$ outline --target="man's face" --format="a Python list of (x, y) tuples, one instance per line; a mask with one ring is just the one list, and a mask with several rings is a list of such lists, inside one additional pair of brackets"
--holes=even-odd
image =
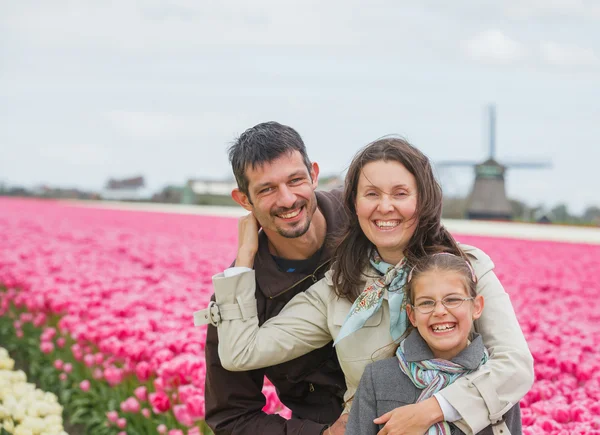
[(249, 182), (248, 189), (249, 193), (248, 204), (243, 206), (254, 214), (257, 220), (269, 237), (274, 232), (286, 238), (296, 238), (305, 234), (309, 229), (313, 215), (317, 207), (316, 197), (314, 192), (317, 186), (318, 166), (313, 162), (310, 174), (304, 163), (302, 155), (297, 151), (283, 155), (261, 166), (246, 169), (246, 175)]

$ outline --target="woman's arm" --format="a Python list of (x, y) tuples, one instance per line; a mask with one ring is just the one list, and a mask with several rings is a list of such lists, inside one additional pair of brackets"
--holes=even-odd
[(379, 428), (372, 420), (378, 417), (377, 412), (376, 399), (372, 379), (372, 364), (366, 367), (362, 376), (356, 393), (352, 402), (352, 406), (346, 429), (345, 435), (377, 435)]
[(508, 295), (493, 271), (494, 264), (484, 252), (474, 248), (464, 249), (471, 258), (478, 279), (477, 292), (484, 297), (485, 303), (483, 314), (475, 325), (490, 353), (490, 360), (477, 371), (467, 376), (460, 378), (439, 393), (460, 413), (462, 419), (454, 422), (457, 426), (467, 434), (479, 432), (490, 424), (490, 412), (478, 389), (472, 382), (484, 382), (486, 389), (495, 394), (500, 409), (509, 409), (521, 400), (531, 387), (534, 381), (533, 360)]
[[(242, 318), (221, 321), (218, 326), (219, 345), (218, 350), (223, 367), (231, 371), (246, 371), (283, 363), (322, 347), (332, 340), (327, 323), (327, 304), (331, 294), (325, 281), (321, 280), (306, 291), (298, 294), (287, 304), (278, 315), (270, 319), (259, 328), (256, 313), (242, 308), (241, 313)], [(230, 277), (225, 277), (221, 274), (215, 275), (213, 279), (216, 301), (222, 311), (227, 308), (235, 310), (239, 307), (256, 306), (255, 293), (255, 271), (249, 271)]]

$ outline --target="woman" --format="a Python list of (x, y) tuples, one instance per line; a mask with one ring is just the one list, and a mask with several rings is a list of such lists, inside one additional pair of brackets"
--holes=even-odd
[[(492, 356), (484, 368), (462, 378), (438, 393), (453, 409), (443, 410), (446, 417), (455, 413), (456, 425), (466, 433), (478, 432), (490, 424), (490, 416), (509, 409), (523, 397), (533, 383), (533, 361), (508, 296), (493, 272), (494, 264), (486, 254), (475, 248), (464, 245), (459, 246), (441, 224), (442, 194), (427, 157), (405, 141), (397, 138), (384, 138), (368, 145), (355, 156), (346, 176), (344, 204), (350, 220), (336, 248), (335, 263), (325, 278), (303, 293), (296, 295), (279, 314), (259, 327), (257, 318), (248, 313), (244, 319), (223, 321), (219, 326), (219, 353), (224, 367), (229, 370), (249, 370), (288, 361), (322, 346), (334, 339), (339, 360), (345, 375), (348, 389), (345, 396), (348, 411), (361, 376), (367, 364), (391, 356), (394, 350), (390, 344), (400, 339), (407, 325), (403, 288), (409, 266), (427, 255), (443, 251), (466, 257), (473, 265), (478, 281), (477, 290), (487, 301), (487, 310), (475, 324)], [(386, 423), (385, 430), (398, 433), (397, 429), (412, 424), (425, 430), (441, 419), (438, 395), (420, 403), (400, 408), (384, 415), (376, 423)], [(217, 304), (239, 304), (243, 314), (254, 301), (255, 279), (253, 270), (231, 278), (213, 277)]]

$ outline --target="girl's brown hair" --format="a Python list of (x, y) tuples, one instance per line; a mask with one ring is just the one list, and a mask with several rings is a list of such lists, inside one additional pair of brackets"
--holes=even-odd
[(477, 294), (476, 288), (477, 280), (470, 262), (464, 257), (453, 255), (446, 255), (446, 252), (425, 257), (419, 260), (412, 269), (404, 289), (407, 303), (414, 305), (414, 290), (415, 284), (420, 276), (426, 273), (434, 271), (439, 271), (444, 272), (449, 271), (459, 273), (462, 278), (469, 297), (475, 298)]
[(414, 218), (416, 219), (416, 229), (403, 253), (410, 264), (414, 264), (421, 258), (439, 252), (448, 252), (463, 257), (465, 257), (454, 239), (441, 223), (442, 201), (442, 190), (434, 175), (429, 159), (420, 151), (403, 139), (394, 137), (385, 137), (369, 144), (355, 156), (347, 172), (343, 197), (344, 207), (348, 220), (336, 241), (335, 257), (336, 261), (332, 267), (336, 293), (340, 297), (346, 298), (353, 302), (362, 291), (366, 276), (364, 272), (369, 261), (369, 252), (374, 247), (364, 234), (359, 224), (355, 206), (359, 179), (363, 167), (369, 163), (379, 161), (394, 161), (400, 163), (415, 177), (417, 188), (417, 206)]

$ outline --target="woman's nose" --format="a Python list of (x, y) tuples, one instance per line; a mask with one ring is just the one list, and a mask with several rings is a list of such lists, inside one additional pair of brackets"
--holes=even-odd
[(382, 195), (379, 201), (378, 208), (380, 212), (385, 213), (390, 212), (393, 208), (393, 204), (389, 196), (387, 195)]

